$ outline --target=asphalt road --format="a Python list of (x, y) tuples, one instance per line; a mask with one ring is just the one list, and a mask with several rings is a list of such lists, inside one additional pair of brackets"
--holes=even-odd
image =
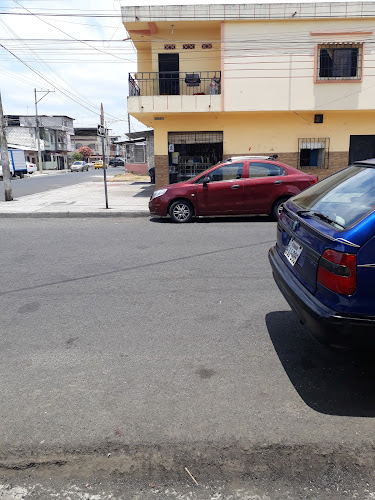
[[(91, 169), (86, 172), (73, 172), (67, 171), (63, 173), (50, 174), (40, 176), (33, 174), (22, 179), (17, 177), (12, 180), (13, 195), (14, 199), (24, 196), (51, 190), (66, 186), (78, 184), (84, 182), (98, 178), (103, 178), (103, 169)], [(111, 176), (125, 172), (123, 167), (118, 167), (116, 168), (107, 168), (107, 175)], [(0, 182), (0, 201), (4, 201), (4, 184), (2, 180)]]
[[(186, 465), (200, 484), (209, 479), (247, 478), (255, 489), (278, 488), (282, 482), (285, 494), (294, 482), (301, 488), (301, 496), (270, 496), (270, 498), (335, 498), (345, 487), (359, 498), (375, 496), (373, 438), (375, 403), (373, 356), (332, 351), (316, 344), (299, 324), (273, 282), (266, 251), (274, 244), (276, 224), (261, 217), (235, 220), (203, 220), (187, 225), (144, 219), (35, 219), (0, 220), (1, 247), (0, 318), (0, 479), (24, 468), (28, 477), (33, 470), (45, 468), (47, 477), (77, 474), (82, 484), (97, 470), (119, 477), (156, 477), (191, 481), (184, 469)], [(203, 495), (185, 498), (207, 498)]]

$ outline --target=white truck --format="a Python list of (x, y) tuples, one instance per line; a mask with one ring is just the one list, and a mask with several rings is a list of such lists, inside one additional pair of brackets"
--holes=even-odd
[[(9, 164), (10, 172), (12, 177), (18, 176), (22, 179), (26, 173), (27, 175), (27, 167), (24, 150), (10, 149), (8, 150)], [(2, 165), (0, 163), (0, 177), (3, 177)]]

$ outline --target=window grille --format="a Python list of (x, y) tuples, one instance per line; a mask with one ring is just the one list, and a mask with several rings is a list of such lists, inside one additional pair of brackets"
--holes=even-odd
[(329, 168), (329, 152), (330, 138), (298, 138), (298, 168), (302, 169), (305, 168), (318, 168), (325, 169)]
[(191, 49), (195, 49), (195, 44), (183, 44), (183, 49), (187, 50)]
[(204, 43), (206, 44), (202, 44), (202, 49), (212, 49), (212, 43)]
[(174, 44), (165, 44), (164, 47), (165, 50), (172, 50), (176, 49), (176, 45)]
[(211, 143), (219, 143), (223, 141), (223, 132), (169, 132), (168, 137), (168, 142), (175, 144), (188, 144)]
[(318, 45), (318, 55), (317, 62), (318, 66), (317, 71), (317, 80), (321, 81), (328, 80), (360, 80), (362, 77), (362, 56), (363, 44), (359, 43), (327, 43)]

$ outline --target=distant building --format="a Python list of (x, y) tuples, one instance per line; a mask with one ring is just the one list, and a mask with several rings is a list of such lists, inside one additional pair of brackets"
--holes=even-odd
[(81, 147), (89, 147), (93, 152), (94, 156), (98, 156), (102, 154), (101, 142), (101, 138), (97, 134), (97, 127), (87, 127), (83, 128), (74, 128), (74, 151), (78, 152)]
[[(53, 116), (42, 115), (38, 117), (39, 123), (40, 145), (43, 169), (64, 169), (69, 167), (69, 153), (73, 151), (72, 138), (74, 135), (73, 118), (59, 115)], [(37, 164), (38, 147), (37, 138), (37, 129), (36, 116), (14, 115), (6, 115), (5, 120), (7, 141), (14, 146), (25, 150), (26, 160)]]
[[(78, 127), (74, 129), (75, 134), (74, 137), (74, 151), (78, 152), (81, 147), (89, 147), (93, 152), (93, 157), (102, 156), (102, 146), (101, 137), (97, 135), (97, 127), (92, 127), (78, 128)], [(115, 157), (121, 155), (121, 151), (120, 147), (115, 144), (119, 140), (119, 136), (108, 136), (107, 140), (105, 140), (105, 153), (107, 157)]]
[(126, 139), (117, 142), (118, 145), (121, 146), (125, 160), (125, 168), (129, 171), (140, 174), (147, 174), (149, 169), (154, 166), (154, 129), (137, 132), (126, 133)]

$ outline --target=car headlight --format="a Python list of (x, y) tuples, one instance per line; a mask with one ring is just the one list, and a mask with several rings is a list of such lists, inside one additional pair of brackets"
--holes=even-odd
[(167, 192), (167, 191), (166, 187), (165, 189), (161, 189), (154, 191), (154, 192), (151, 199), (153, 199), (161, 196)]

